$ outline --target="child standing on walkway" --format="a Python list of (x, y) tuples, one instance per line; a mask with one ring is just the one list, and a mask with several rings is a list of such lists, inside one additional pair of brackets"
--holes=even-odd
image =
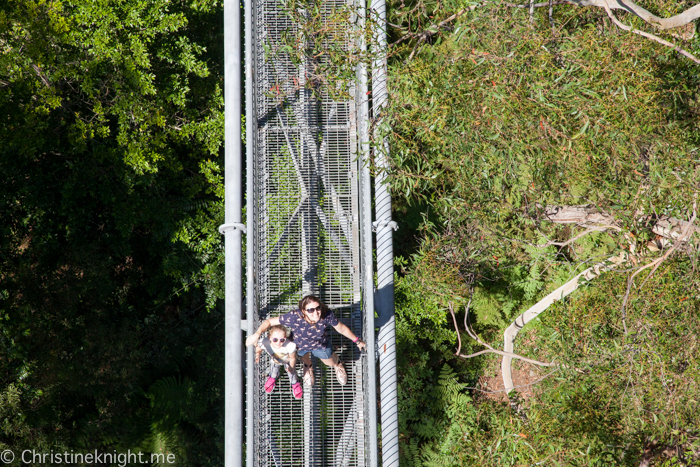
[(264, 349), (269, 355), (271, 359), (269, 377), (265, 384), (265, 391), (270, 394), (274, 389), (279, 372), (280, 365), (284, 366), (290, 380), (293, 397), (301, 400), (303, 391), (301, 385), (298, 380), (295, 368), (296, 360), (296, 344), (289, 339), (287, 328), (281, 325), (277, 325), (269, 328), (267, 336), (257, 343), (255, 359), (256, 363), (259, 363), (260, 356)]

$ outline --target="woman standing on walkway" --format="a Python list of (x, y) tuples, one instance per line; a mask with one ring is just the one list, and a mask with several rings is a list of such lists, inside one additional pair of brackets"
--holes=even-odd
[(290, 328), (294, 334), (294, 341), (297, 346), (297, 353), (304, 363), (303, 381), (311, 387), (314, 383), (314, 376), (310, 357), (310, 353), (316, 356), (326, 365), (334, 368), (338, 380), (341, 385), (345, 385), (347, 381), (347, 374), (343, 364), (339, 360), (337, 354), (333, 352), (326, 327), (331, 326), (342, 335), (351, 340), (362, 350), (366, 348), (366, 344), (345, 325), (338, 320), (332, 311), (322, 304), (319, 298), (313, 295), (308, 295), (300, 300), (298, 309), (289, 313), (263, 321), (257, 331), (246, 339), (246, 346), (255, 345), (262, 334), (271, 326), (282, 324)]

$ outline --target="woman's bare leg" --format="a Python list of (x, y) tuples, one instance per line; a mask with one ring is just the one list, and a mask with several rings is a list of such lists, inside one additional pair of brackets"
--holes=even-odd
[(336, 376), (338, 380), (341, 385), (345, 385), (347, 381), (347, 374), (344, 366), (339, 360), (338, 355), (334, 352), (330, 359), (321, 359), (322, 362), (328, 366), (334, 367), (336, 372)]
[(304, 382), (309, 386), (313, 386), (315, 381), (312, 363), (310, 357), (310, 353), (307, 353), (300, 357), (304, 365), (302, 377)]

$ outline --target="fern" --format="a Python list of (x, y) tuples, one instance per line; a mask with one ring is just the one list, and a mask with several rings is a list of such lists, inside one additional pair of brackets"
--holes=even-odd
[(147, 396), (150, 400), (154, 418), (154, 423), (160, 427), (166, 429), (173, 426), (181, 420), (194, 419), (203, 413), (206, 408), (206, 401), (194, 399), (196, 392), (192, 381), (186, 377), (181, 380), (171, 376), (156, 381), (149, 389)]
[(424, 467), (421, 459), (421, 450), (417, 440), (413, 438), (405, 447), (407, 452), (404, 460), (407, 467)]
[(466, 436), (474, 429), (476, 413), (470, 396), (466, 393), (465, 384), (459, 382), (456, 373), (449, 365), (445, 364), (441, 369), (438, 379), (438, 384), (435, 390), (444, 410), (448, 423), (442, 426), (442, 433), (435, 437), (436, 441), (425, 446), (422, 451), (422, 460), (421, 465), (425, 467), (437, 467), (461, 465), (459, 457), (460, 446)]
[(524, 297), (527, 301), (534, 299), (535, 297), (544, 285), (544, 281), (540, 280), (541, 279), (541, 275), (538, 261), (535, 261), (533, 265), (531, 266), (529, 275), (529, 279), (524, 283), (523, 288), (525, 294)]

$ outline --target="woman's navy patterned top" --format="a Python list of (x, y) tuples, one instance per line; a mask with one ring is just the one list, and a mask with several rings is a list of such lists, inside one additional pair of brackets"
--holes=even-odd
[(294, 334), (294, 341), (299, 351), (309, 351), (327, 348), (329, 345), (329, 337), (327, 331), (327, 326), (337, 326), (339, 321), (331, 310), (327, 310), (326, 316), (322, 318), (315, 324), (310, 324), (305, 320), (302, 312), (298, 309), (296, 310), (279, 316), (280, 323), (290, 328)]

